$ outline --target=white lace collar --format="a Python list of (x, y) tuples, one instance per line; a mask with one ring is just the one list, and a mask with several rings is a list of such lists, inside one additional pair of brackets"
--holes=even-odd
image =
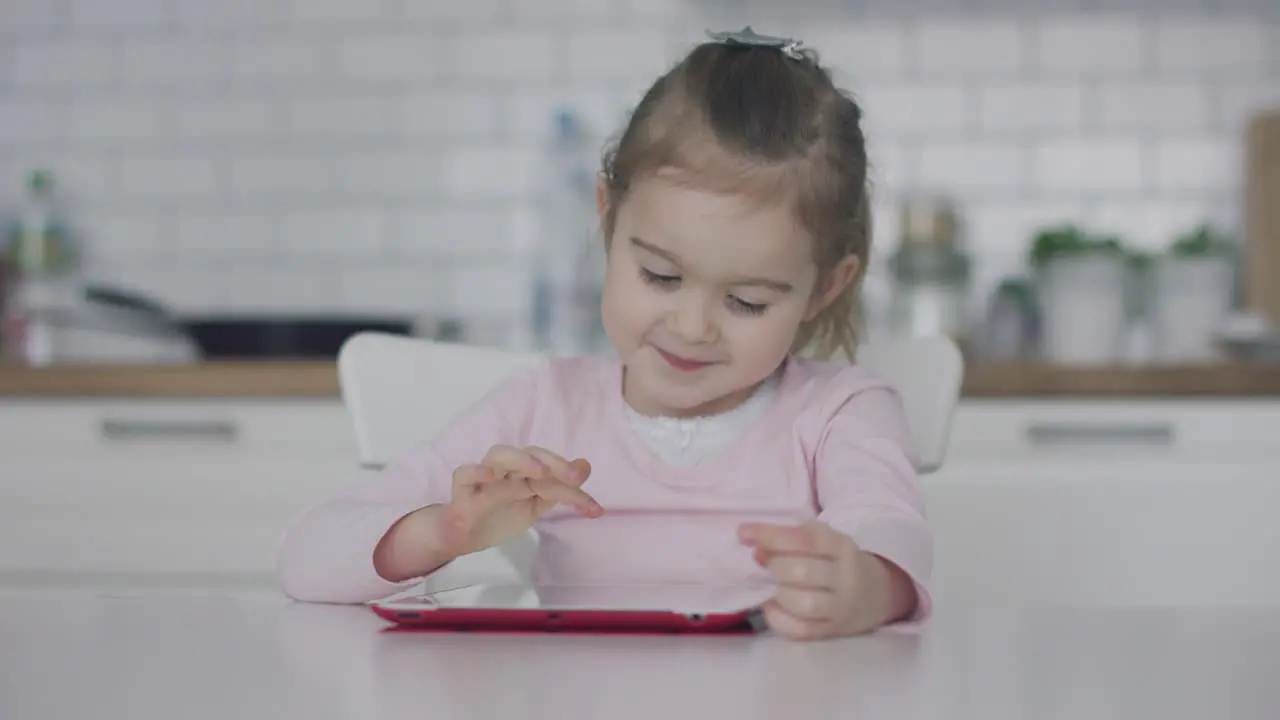
[(632, 428), (660, 458), (669, 464), (680, 467), (693, 467), (706, 458), (723, 449), (740, 437), (769, 406), (777, 390), (780, 373), (774, 373), (745, 401), (732, 409), (715, 415), (686, 418), (642, 415), (627, 404), (626, 411)]

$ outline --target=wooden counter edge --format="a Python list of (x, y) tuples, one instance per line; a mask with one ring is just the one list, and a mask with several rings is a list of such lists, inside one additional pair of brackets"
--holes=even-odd
[[(70, 365), (39, 368), (0, 365), (0, 397), (57, 398), (102, 397), (148, 398), (336, 398), (340, 391), (335, 362), (319, 361), (242, 361), (173, 365)], [(977, 399), (1052, 397), (1280, 397), (1280, 365), (1264, 366), (1238, 365), (1068, 368), (1031, 364), (982, 364), (969, 366), (962, 389), (963, 397)]]
[(971, 398), (1086, 397), (1245, 397), (1280, 396), (1280, 365), (1213, 364), (1209, 365), (1165, 366), (1152, 365), (1137, 367), (1119, 366), (1070, 368), (1050, 365), (1016, 363), (972, 365), (967, 370), (962, 391), (963, 396)]
[(340, 392), (336, 363), (319, 361), (243, 361), (190, 364), (120, 365), (70, 365), (39, 368), (0, 367), (0, 396), (57, 398), (80, 397), (177, 398), (236, 398), (249, 397), (272, 398), (336, 398)]

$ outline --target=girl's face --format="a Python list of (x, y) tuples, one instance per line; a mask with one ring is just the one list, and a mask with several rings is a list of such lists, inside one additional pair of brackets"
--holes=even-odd
[[(626, 369), (624, 396), (635, 410), (648, 415), (693, 416), (720, 413), (744, 401), (786, 358), (800, 325), (833, 299), (842, 286), (814, 293), (819, 277), (811, 254), (812, 240), (783, 204), (763, 205), (751, 198), (706, 192), (659, 174), (637, 182), (618, 211), (610, 245), (602, 309), (605, 329)], [(600, 204), (602, 215), (608, 208), (603, 190)]]

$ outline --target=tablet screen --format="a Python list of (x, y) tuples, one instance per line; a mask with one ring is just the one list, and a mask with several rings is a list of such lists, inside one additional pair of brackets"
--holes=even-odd
[(640, 585), (584, 586), (510, 584), (478, 584), (449, 589), (397, 601), (395, 605), (413, 605), (440, 608), (523, 609), (564, 610), (653, 610), (707, 614), (736, 612), (757, 606), (773, 595), (774, 587), (765, 585), (728, 586), (716, 585)]

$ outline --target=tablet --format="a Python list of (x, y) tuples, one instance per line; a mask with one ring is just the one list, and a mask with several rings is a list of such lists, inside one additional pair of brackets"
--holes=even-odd
[(774, 594), (771, 586), (674, 585), (635, 585), (589, 586), (510, 584), (476, 584), (370, 603), (372, 610), (399, 629), (444, 630), (717, 633), (755, 633), (765, 629), (761, 604)]

